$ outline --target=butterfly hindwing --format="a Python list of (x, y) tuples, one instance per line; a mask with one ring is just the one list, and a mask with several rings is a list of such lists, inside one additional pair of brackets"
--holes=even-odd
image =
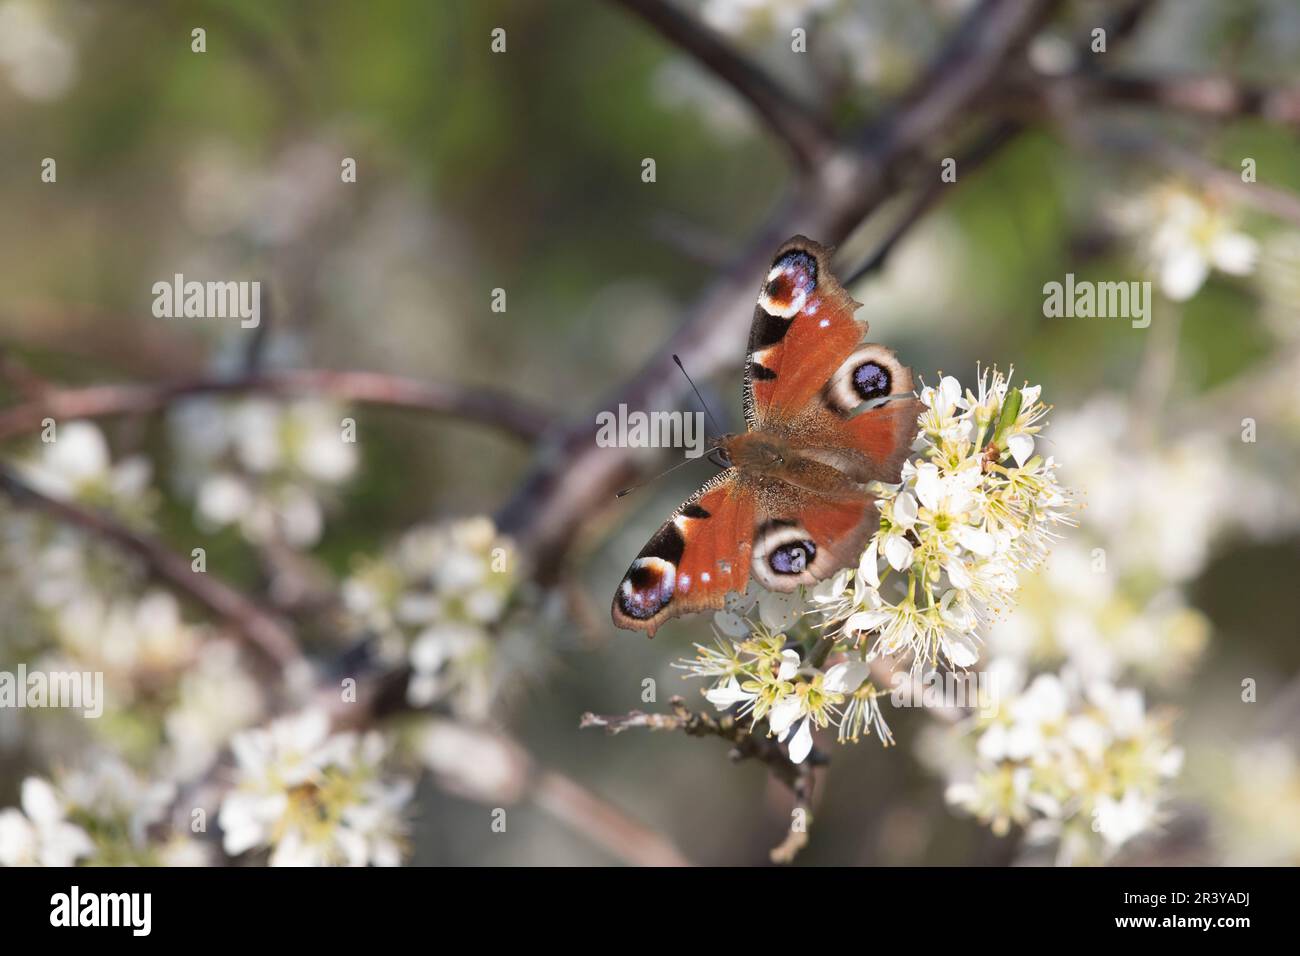
[(768, 590), (784, 592), (792, 591), (800, 585), (810, 586), (833, 575), (843, 567), (857, 563), (862, 551), (880, 523), (874, 497), (866, 493), (844, 498), (828, 498), (791, 488), (781, 501), (778, 513), (760, 516), (755, 529), (750, 572), (756, 581)]
[(874, 480), (892, 484), (901, 480), (901, 470), (918, 430), (917, 420), (925, 406), (913, 396), (914, 384), (911, 370), (898, 361), (893, 351), (881, 345), (865, 344), (846, 357), (822, 389), (820, 408), (809, 413), (808, 431), (818, 433), (821, 441), (860, 453), (865, 459), (865, 469), (855, 475), (860, 481)]
[(755, 497), (743, 489), (735, 468), (719, 473), (676, 511), (637, 556), (615, 592), (612, 608), (613, 623), (625, 628), (645, 630), (651, 638), (662, 623), (675, 616), (722, 607), (728, 592), (743, 593), (748, 582), (750, 551), (755, 509)]

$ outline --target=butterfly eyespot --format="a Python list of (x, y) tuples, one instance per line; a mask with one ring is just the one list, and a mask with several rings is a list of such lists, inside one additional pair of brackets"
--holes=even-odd
[(867, 361), (858, 366), (854, 371), (852, 380), (854, 389), (864, 401), (888, 396), (891, 390), (892, 378), (888, 369), (876, 361)]
[(788, 275), (783, 274), (767, 283), (766, 289), (766, 293), (769, 298), (778, 302), (783, 302), (789, 299), (793, 291), (792, 284)]
[[(620, 585), (617, 594), (618, 605), (624, 614), (636, 620), (645, 620), (654, 616), (672, 601), (677, 582), (675, 564), (656, 557), (643, 557), (636, 560)], [(689, 588), (689, 578), (686, 583)]]
[(818, 549), (812, 540), (801, 540), (787, 543), (772, 550), (768, 557), (768, 565), (774, 573), (796, 575), (803, 574), (815, 559)]
[(759, 295), (759, 304), (765, 312), (774, 317), (788, 320), (793, 318), (803, 307), (816, 286), (818, 269), (816, 259), (808, 253), (800, 250), (792, 250), (776, 258)]

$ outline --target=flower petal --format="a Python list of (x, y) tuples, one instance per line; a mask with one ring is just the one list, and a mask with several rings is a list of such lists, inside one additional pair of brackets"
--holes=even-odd
[(799, 764), (805, 760), (811, 751), (813, 743), (810, 719), (805, 718), (800, 724), (789, 744), (789, 756), (792, 763)]

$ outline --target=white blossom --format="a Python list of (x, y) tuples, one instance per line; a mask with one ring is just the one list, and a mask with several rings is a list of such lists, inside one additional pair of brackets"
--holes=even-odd
[(23, 781), (21, 792), (21, 809), (7, 808), (0, 810), (0, 866), (34, 866), (67, 867), (92, 854), (95, 847), (84, 829), (66, 820), (67, 805), (50, 783), (38, 777), (29, 777)]
[(387, 747), (379, 734), (333, 734), (323, 711), (310, 710), (275, 721), (267, 727), (236, 734), (231, 743), (238, 765), (238, 784), (222, 800), (219, 817), (225, 851), (235, 856), (256, 848), (269, 848), (271, 866), (398, 865), (402, 860), (405, 828), (402, 813), (414, 790), (408, 781), (381, 778), (379, 769)]

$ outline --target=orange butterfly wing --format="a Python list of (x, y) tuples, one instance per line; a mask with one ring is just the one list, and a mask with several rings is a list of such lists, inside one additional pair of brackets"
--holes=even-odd
[(612, 603), (613, 622), (623, 628), (645, 630), (651, 638), (662, 623), (675, 616), (722, 607), (728, 592), (743, 593), (748, 583), (751, 543), (754, 527), (755, 495), (744, 487), (735, 468), (720, 472), (676, 511), (642, 549), (619, 584)]

